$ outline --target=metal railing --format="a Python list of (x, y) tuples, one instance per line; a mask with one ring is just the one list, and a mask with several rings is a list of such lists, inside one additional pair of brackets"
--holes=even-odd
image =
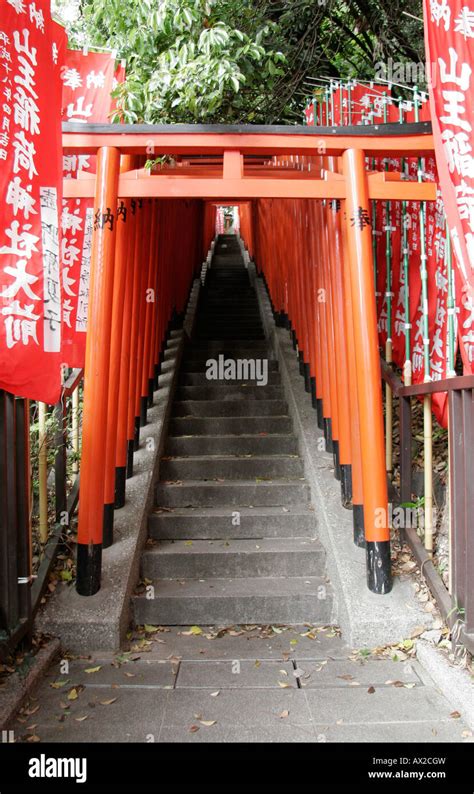
[(401, 536), (409, 545), (443, 617), (451, 629), (454, 643), (464, 645), (470, 652), (474, 652), (474, 577), (472, 573), (474, 566), (474, 529), (473, 525), (474, 507), (474, 376), (462, 376), (406, 386), (391, 366), (382, 359), (382, 377), (399, 399), (399, 449), (400, 483), (398, 496), (401, 506), (410, 504), (413, 498), (412, 409), (412, 398), (439, 393), (448, 393), (448, 399), (450, 554), (449, 589), (445, 584), (433, 561), (431, 552), (425, 548), (415, 528), (406, 524), (400, 528)]

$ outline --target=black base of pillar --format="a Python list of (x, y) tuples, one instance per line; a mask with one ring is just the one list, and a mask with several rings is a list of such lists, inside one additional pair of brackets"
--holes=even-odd
[(310, 378), (311, 400), (313, 409), (317, 409), (316, 383), (316, 378), (314, 376)]
[(114, 517), (114, 504), (104, 504), (103, 521), (103, 548), (108, 548), (113, 545)]
[(291, 322), (287, 314), (285, 312), (285, 326), (287, 330), (291, 330)]
[(304, 363), (304, 371), (305, 385), (305, 389), (306, 393), (311, 393), (311, 384), (310, 367), (309, 363)]
[(299, 373), (303, 378), (305, 374), (304, 369), (304, 362), (303, 351), (299, 351), (298, 354), (299, 369)]
[(323, 420), (323, 428), (325, 441), (326, 451), (331, 453), (335, 450), (333, 448), (332, 427), (332, 419), (324, 417)]
[(324, 425), (323, 408), (323, 403), (322, 399), (318, 398), (317, 398), (316, 402), (317, 418), (317, 422), (319, 429), (323, 430)]
[(140, 439), (140, 416), (136, 417), (135, 416), (134, 437), (133, 443), (134, 445), (134, 451), (137, 451), (139, 449)]
[(155, 391), (154, 382), (154, 378), (149, 378), (148, 383), (148, 390), (147, 407), (149, 408), (153, 407), (154, 391)]
[(367, 582), (368, 589), (377, 594), (385, 594), (390, 592), (393, 586), (391, 568), (391, 564), (390, 541), (366, 541), (366, 548)]
[(148, 396), (141, 396), (140, 401), (140, 418), (139, 416), (140, 427), (144, 427), (148, 422), (147, 412), (148, 402)]
[(127, 446), (127, 457), (126, 478), (128, 479), (132, 477), (133, 475), (134, 451), (134, 441), (129, 439)]
[(333, 440), (333, 454), (334, 470), (334, 474), (335, 478), (339, 481), (341, 480), (341, 470), (340, 461), (339, 444), (339, 440)]
[(160, 363), (156, 363), (154, 369), (154, 374), (153, 385), (155, 392), (158, 388), (158, 381), (161, 370), (161, 365)]
[(357, 547), (364, 548), (366, 544), (365, 539), (365, 533), (364, 512), (363, 505), (357, 504), (353, 504), (353, 537), (354, 543)]
[(78, 544), (77, 549), (77, 567), (76, 590), (79, 595), (88, 596), (92, 596), (100, 590), (101, 576), (102, 544)]
[(343, 507), (347, 509), (352, 509), (352, 470), (350, 464), (341, 464), (340, 468), (341, 472), (341, 498)]
[(116, 467), (115, 476), (115, 498), (114, 509), (120, 509), (125, 506), (126, 490), (126, 466), (122, 467)]
[(294, 330), (291, 330), (291, 338), (294, 351), (297, 347), (297, 342), (296, 333)]

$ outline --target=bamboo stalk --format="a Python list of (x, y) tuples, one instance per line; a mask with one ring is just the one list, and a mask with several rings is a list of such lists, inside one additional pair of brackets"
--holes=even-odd
[(79, 470), (79, 461), (78, 459), (80, 450), (79, 427), (79, 386), (72, 392), (72, 431), (71, 435), (72, 445), (75, 457), (72, 467), (73, 474), (78, 474)]
[[(433, 551), (433, 494), (432, 490), (433, 478), (432, 468), (433, 464), (432, 439), (432, 416), (431, 395), (425, 395), (423, 403), (423, 410), (424, 428), (423, 432), (424, 448), (424, 539), (425, 548), (431, 555)], [(431, 382), (430, 367), (430, 352), (428, 300), (428, 282), (426, 244), (425, 202), (421, 202), (420, 207), (419, 219), (420, 229), (420, 272), (422, 291), (422, 315), (424, 366), (424, 382)], [(419, 183), (423, 181), (423, 159), (418, 157), (418, 170), (417, 179)], [(419, 113), (418, 94), (415, 90), (414, 98), (415, 122), (419, 121)]]
[(47, 407), (45, 403), (39, 401), (38, 405), (39, 417), (39, 516), (39, 530), (40, 540), (42, 544), (46, 544), (48, 537), (48, 502), (47, 479), (47, 446), (46, 425)]

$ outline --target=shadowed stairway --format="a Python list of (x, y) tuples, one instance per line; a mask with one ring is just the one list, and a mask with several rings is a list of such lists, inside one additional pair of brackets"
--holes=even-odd
[[(302, 623), (325, 624), (331, 621), (332, 593), (326, 578), (324, 551), (317, 537), (316, 521), (280, 379), (277, 361), (270, 357), (255, 293), (235, 235), (221, 235), (216, 243), (213, 260), (200, 296), (195, 334), (183, 357), (178, 386), (172, 409), (165, 452), (160, 464), (160, 480), (156, 488), (156, 507), (149, 519), (149, 540), (142, 554), (141, 577), (153, 583), (153, 592), (140, 587), (132, 602), (135, 623), (175, 625), (202, 624)], [(208, 360), (218, 360), (220, 355), (235, 362), (245, 359), (247, 367), (268, 367), (268, 383), (260, 385), (250, 369), (238, 380), (207, 378)]]

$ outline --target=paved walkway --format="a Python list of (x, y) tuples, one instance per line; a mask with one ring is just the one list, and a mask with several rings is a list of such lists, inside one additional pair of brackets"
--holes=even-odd
[(17, 741), (88, 742), (235, 742), (350, 742), (355, 741), (378, 742), (450, 742), (473, 741), (465, 724), (435, 687), (416, 660), (395, 661), (389, 657), (350, 651), (332, 628), (308, 632), (307, 628), (274, 631), (257, 629), (228, 631), (222, 636), (204, 627), (202, 634), (190, 634), (188, 629), (171, 629), (132, 637), (130, 652), (69, 659), (69, 672), (64, 674), (64, 660), (56, 662), (13, 725)]

